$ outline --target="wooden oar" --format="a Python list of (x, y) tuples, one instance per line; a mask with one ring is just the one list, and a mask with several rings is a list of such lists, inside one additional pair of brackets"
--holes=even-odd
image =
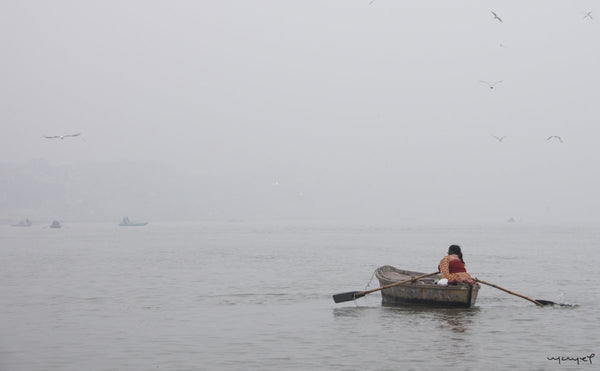
[(539, 306), (550, 305), (555, 305), (558, 304), (551, 301), (550, 301), (538, 299), (534, 299), (518, 293), (509, 290), (488, 282), (481, 280), (477, 278), (474, 278), (475, 281), (480, 283), (485, 284), (503, 291), (530, 301), (534, 303)]
[(368, 294), (388, 288), (405, 284), (416, 281), (416, 280), (432, 276), (437, 274), (440, 272), (433, 272), (425, 275), (417, 276), (413, 278), (382, 286), (371, 290), (365, 291), (354, 291), (336, 294), (332, 296), (335, 302), (336, 303), (350, 301), (364, 296)]

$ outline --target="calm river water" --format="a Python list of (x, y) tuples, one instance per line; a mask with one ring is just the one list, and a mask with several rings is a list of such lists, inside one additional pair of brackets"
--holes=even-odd
[[(145, 227), (121, 227), (110, 224), (65, 224), (62, 229), (50, 229), (40, 224), (27, 228), (0, 226), (0, 370), (454, 370), (508, 369), (529, 370), (599, 369), (600, 365), (599, 226), (548, 226), (512, 224), (470, 226), (328, 223), (151, 223)], [(378, 287), (372, 271), (385, 264), (416, 271), (433, 272), (450, 244), (461, 244), (469, 272), (482, 279), (535, 298), (575, 305), (571, 307), (541, 307), (488, 286), (482, 286), (475, 309), (382, 308), (378, 292), (353, 302), (334, 304), (331, 294)], [(589, 365), (589, 355), (598, 354)]]

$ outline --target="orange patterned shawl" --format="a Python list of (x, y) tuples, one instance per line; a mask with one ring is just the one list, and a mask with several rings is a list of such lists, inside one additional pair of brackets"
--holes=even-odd
[(475, 283), (471, 276), (467, 273), (463, 263), (460, 260), (457, 255), (446, 255), (440, 262), (438, 268), (441, 274), (442, 278), (446, 278), (450, 284), (459, 282), (468, 283)]

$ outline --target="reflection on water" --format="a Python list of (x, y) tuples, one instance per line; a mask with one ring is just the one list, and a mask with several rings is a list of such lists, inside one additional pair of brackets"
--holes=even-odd
[(440, 328), (451, 329), (456, 332), (464, 332), (473, 321), (480, 311), (480, 307), (468, 308), (444, 308), (432, 307), (410, 306), (401, 307), (385, 306), (355, 306), (353, 307), (338, 307), (333, 309), (334, 317), (358, 317), (375, 312), (381, 316), (390, 319), (397, 319), (401, 317), (408, 318), (430, 320), (432, 319), (440, 322)]
[(478, 307), (470, 308), (443, 308), (412, 306), (402, 307), (378, 306), (374, 307), (370, 306), (357, 306), (353, 307), (349, 307), (333, 308), (333, 314), (335, 318), (358, 318), (375, 315), (386, 321), (408, 321), (420, 325), (429, 324), (433, 322), (437, 324), (436, 328), (453, 333), (460, 334), (468, 332), (470, 328), (477, 319), (480, 310)]
[(356, 306), (354, 307), (349, 307), (333, 308), (333, 314), (335, 318), (359, 318), (364, 316), (375, 311), (380, 310), (380, 307)]
[(440, 312), (438, 318), (439, 322), (439, 326), (441, 329), (448, 330), (455, 333), (462, 333), (467, 332), (479, 313), (479, 308), (469, 308), (467, 309), (446, 309)]
[(422, 337), (421, 342), (430, 341), (438, 350), (438, 351), (444, 359), (460, 363), (459, 359), (466, 357), (473, 347), (473, 328), (477, 326), (478, 319), (480, 312), (479, 308), (447, 308), (425, 307), (409, 307), (401, 308), (386, 308), (397, 316), (409, 317), (415, 328), (420, 332)]

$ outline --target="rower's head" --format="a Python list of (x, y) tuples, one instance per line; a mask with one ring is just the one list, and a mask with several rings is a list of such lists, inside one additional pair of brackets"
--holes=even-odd
[(463, 264), (464, 264), (463, 256), (462, 253), (461, 249), (459, 245), (451, 245), (448, 249), (448, 255), (457, 255)]

